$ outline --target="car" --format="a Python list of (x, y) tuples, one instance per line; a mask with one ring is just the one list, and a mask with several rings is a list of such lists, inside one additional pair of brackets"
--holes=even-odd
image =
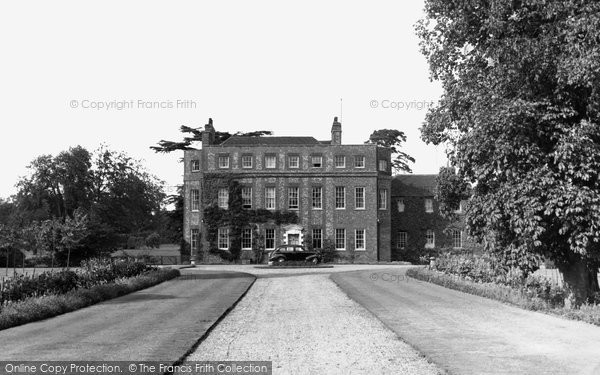
[(268, 264), (271, 265), (288, 261), (302, 261), (310, 263), (315, 265), (321, 262), (322, 258), (321, 253), (317, 250), (307, 250), (304, 246), (300, 245), (280, 245), (273, 251), (269, 255)]

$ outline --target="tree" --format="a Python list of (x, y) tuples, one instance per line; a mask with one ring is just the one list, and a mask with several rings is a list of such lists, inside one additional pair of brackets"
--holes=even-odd
[(470, 234), (487, 241), (488, 248), (518, 260), (531, 255), (543, 255), (553, 259), (563, 274), (568, 294), (565, 304), (575, 306), (590, 299), (598, 289), (597, 274), (600, 258), (600, 82), (600, 2), (549, 0), (509, 1), (426, 0), (426, 17), (416, 25), (423, 52), (429, 62), (432, 78), (441, 81), (444, 92), (439, 104), (427, 113), (421, 136), (428, 143), (447, 144), (451, 161), (461, 179), (473, 186), (466, 219)]
[(375, 144), (384, 147), (389, 148), (393, 156), (395, 156), (391, 163), (392, 163), (392, 167), (395, 172), (404, 172), (411, 173), (412, 171), (408, 163), (414, 163), (415, 159), (409, 155), (401, 151), (401, 147), (404, 142), (406, 142), (406, 135), (401, 131), (394, 129), (381, 129), (375, 131), (370, 135), (369, 140), (364, 143), (369, 144)]
[[(192, 146), (194, 142), (201, 142), (204, 130), (202, 127), (194, 128), (183, 125), (179, 128), (181, 132), (189, 135), (184, 137), (182, 141), (173, 141), (163, 140), (159, 141), (157, 146), (150, 146), (150, 148), (156, 152), (163, 153), (167, 153), (179, 150), (189, 150), (196, 149)], [(218, 145), (233, 136), (258, 137), (268, 135), (272, 135), (272, 131), (258, 130), (260, 131), (244, 132), (239, 131), (234, 133), (215, 131), (214, 144)], [(212, 127), (212, 119), (209, 119), (209, 123)]]

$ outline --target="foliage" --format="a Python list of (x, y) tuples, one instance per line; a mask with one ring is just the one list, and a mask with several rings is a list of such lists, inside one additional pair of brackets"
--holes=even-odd
[(97, 258), (83, 262), (80, 271), (64, 270), (56, 272), (48, 271), (35, 276), (19, 275), (5, 281), (0, 292), (0, 306), (4, 306), (8, 303), (19, 301), (32, 297), (55, 294), (62, 294), (77, 288), (89, 288), (93, 286), (112, 282), (117, 279), (136, 276), (153, 269), (153, 268), (143, 263), (129, 260), (116, 260)]
[(461, 201), (468, 200), (470, 188), (466, 182), (457, 175), (455, 169), (451, 167), (441, 167), (436, 179), (435, 199), (439, 202), (439, 212), (442, 217), (452, 220), (457, 218), (456, 217), (455, 211), (459, 209)]
[(381, 129), (375, 131), (370, 135), (369, 140), (364, 143), (369, 144), (374, 144), (388, 148), (395, 157), (392, 161), (392, 167), (395, 172), (404, 172), (411, 173), (412, 171), (408, 163), (414, 163), (415, 159), (409, 155), (401, 151), (401, 147), (404, 142), (406, 142), (406, 135), (401, 131), (394, 129)]
[(146, 237), (145, 242), (146, 246), (150, 248), (159, 248), (161, 239), (159, 234), (157, 232), (153, 232), (148, 236)]
[[(180, 128), (180, 132), (189, 135), (184, 137), (182, 141), (171, 141), (163, 140), (159, 141), (157, 146), (151, 146), (150, 148), (156, 152), (163, 153), (167, 153), (179, 150), (194, 150), (193, 143), (202, 141), (202, 135), (205, 131), (202, 127), (194, 128), (183, 125)], [(214, 144), (218, 145), (233, 136), (258, 137), (272, 134), (272, 132), (270, 131), (259, 130), (261, 131), (243, 132), (236, 132), (232, 134), (228, 132), (215, 132)], [(212, 119), (209, 119), (208, 125), (212, 126)]]
[(139, 290), (155, 285), (167, 280), (172, 279), (180, 275), (179, 270), (169, 269), (154, 270), (129, 278), (121, 278), (109, 283), (95, 285), (88, 288), (77, 288), (61, 294), (47, 294), (29, 297), (17, 302), (13, 302), (3, 305), (0, 314), (0, 330), (51, 317), (75, 310), (109, 299), (114, 298)]
[(474, 186), (466, 219), (471, 234), (486, 241), (490, 248), (512, 253), (512, 258), (521, 259), (528, 254), (545, 255), (555, 262), (564, 274), (569, 300), (576, 305), (585, 301), (599, 288), (596, 277), (600, 255), (600, 154), (600, 46), (598, 42), (600, 26), (600, 3), (553, 0), (533, 0), (525, 2), (503, 1), (499, 2), (426, 0), (426, 17), (417, 26), (423, 51), (429, 62), (432, 78), (441, 81), (444, 91), (438, 106), (430, 110), (421, 131), (425, 142), (448, 145), (451, 164), (458, 168), (458, 177)]
[(323, 240), (323, 247), (321, 251), (323, 264), (324, 263), (329, 263), (334, 261), (338, 256), (337, 252), (335, 248), (335, 244), (332, 239), (327, 238)]

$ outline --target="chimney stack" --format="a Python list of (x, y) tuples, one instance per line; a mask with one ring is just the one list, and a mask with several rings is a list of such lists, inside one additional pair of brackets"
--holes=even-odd
[(210, 146), (214, 143), (215, 133), (215, 129), (213, 126), (213, 122), (212, 118), (209, 118), (208, 124), (206, 124), (203, 132), (202, 133), (202, 147)]
[(341, 124), (342, 123), (338, 122), (338, 117), (334, 117), (333, 126), (332, 124), (331, 133), (331, 144), (340, 145), (342, 144), (342, 131)]

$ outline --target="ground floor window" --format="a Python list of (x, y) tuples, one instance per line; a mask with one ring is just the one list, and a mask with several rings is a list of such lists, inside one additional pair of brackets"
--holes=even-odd
[(265, 248), (268, 249), (274, 249), (275, 247), (275, 229), (271, 228), (267, 228), (266, 230), (265, 228)]
[(312, 231), (312, 247), (316, 249), (318, 249), (322, 248), (322, 229), (320, 228), (313, 228)]
[(365, 229), (356, 229), (355, 232), (355, 249), (358, 250), (364, 250), (366, 249), (365, 238)]
[(341, 228), (337, 228), (335, 231), (335, 248), (338, 250), (345, 250), (346, 246), (346, 233), (345, 229)]
[(227, 228), (218, 228), (218, 248), (222, 250), (228, 250), (229, 248), (229, 229)]
[(426, 233), (426, 243), (425, 247), (428, 248), (434, 248), (435, 246), (435, 234), (433, 230), (427, 230)]
[(398, 233), (397, 244), (397, 248), (400, 249), (405, 249), (407, 245), (407, 232), (406, 232), (403, 231)]
[(243, 250), (251, 250), (252, 248), (252, 229), (248, 228), (243, 228), (242, 231), (241, 241)]
[(191, 249), (194, 250), (198, 248), (199, 234), (199, 229), (197, 228), (193, 228), (191, 231), (191, 240), (190, 238)]
[(452, 235), (453, 247), (456, 248), (462, 248), (462, 232), (459, 230), (456, 229), (452, 230)]

